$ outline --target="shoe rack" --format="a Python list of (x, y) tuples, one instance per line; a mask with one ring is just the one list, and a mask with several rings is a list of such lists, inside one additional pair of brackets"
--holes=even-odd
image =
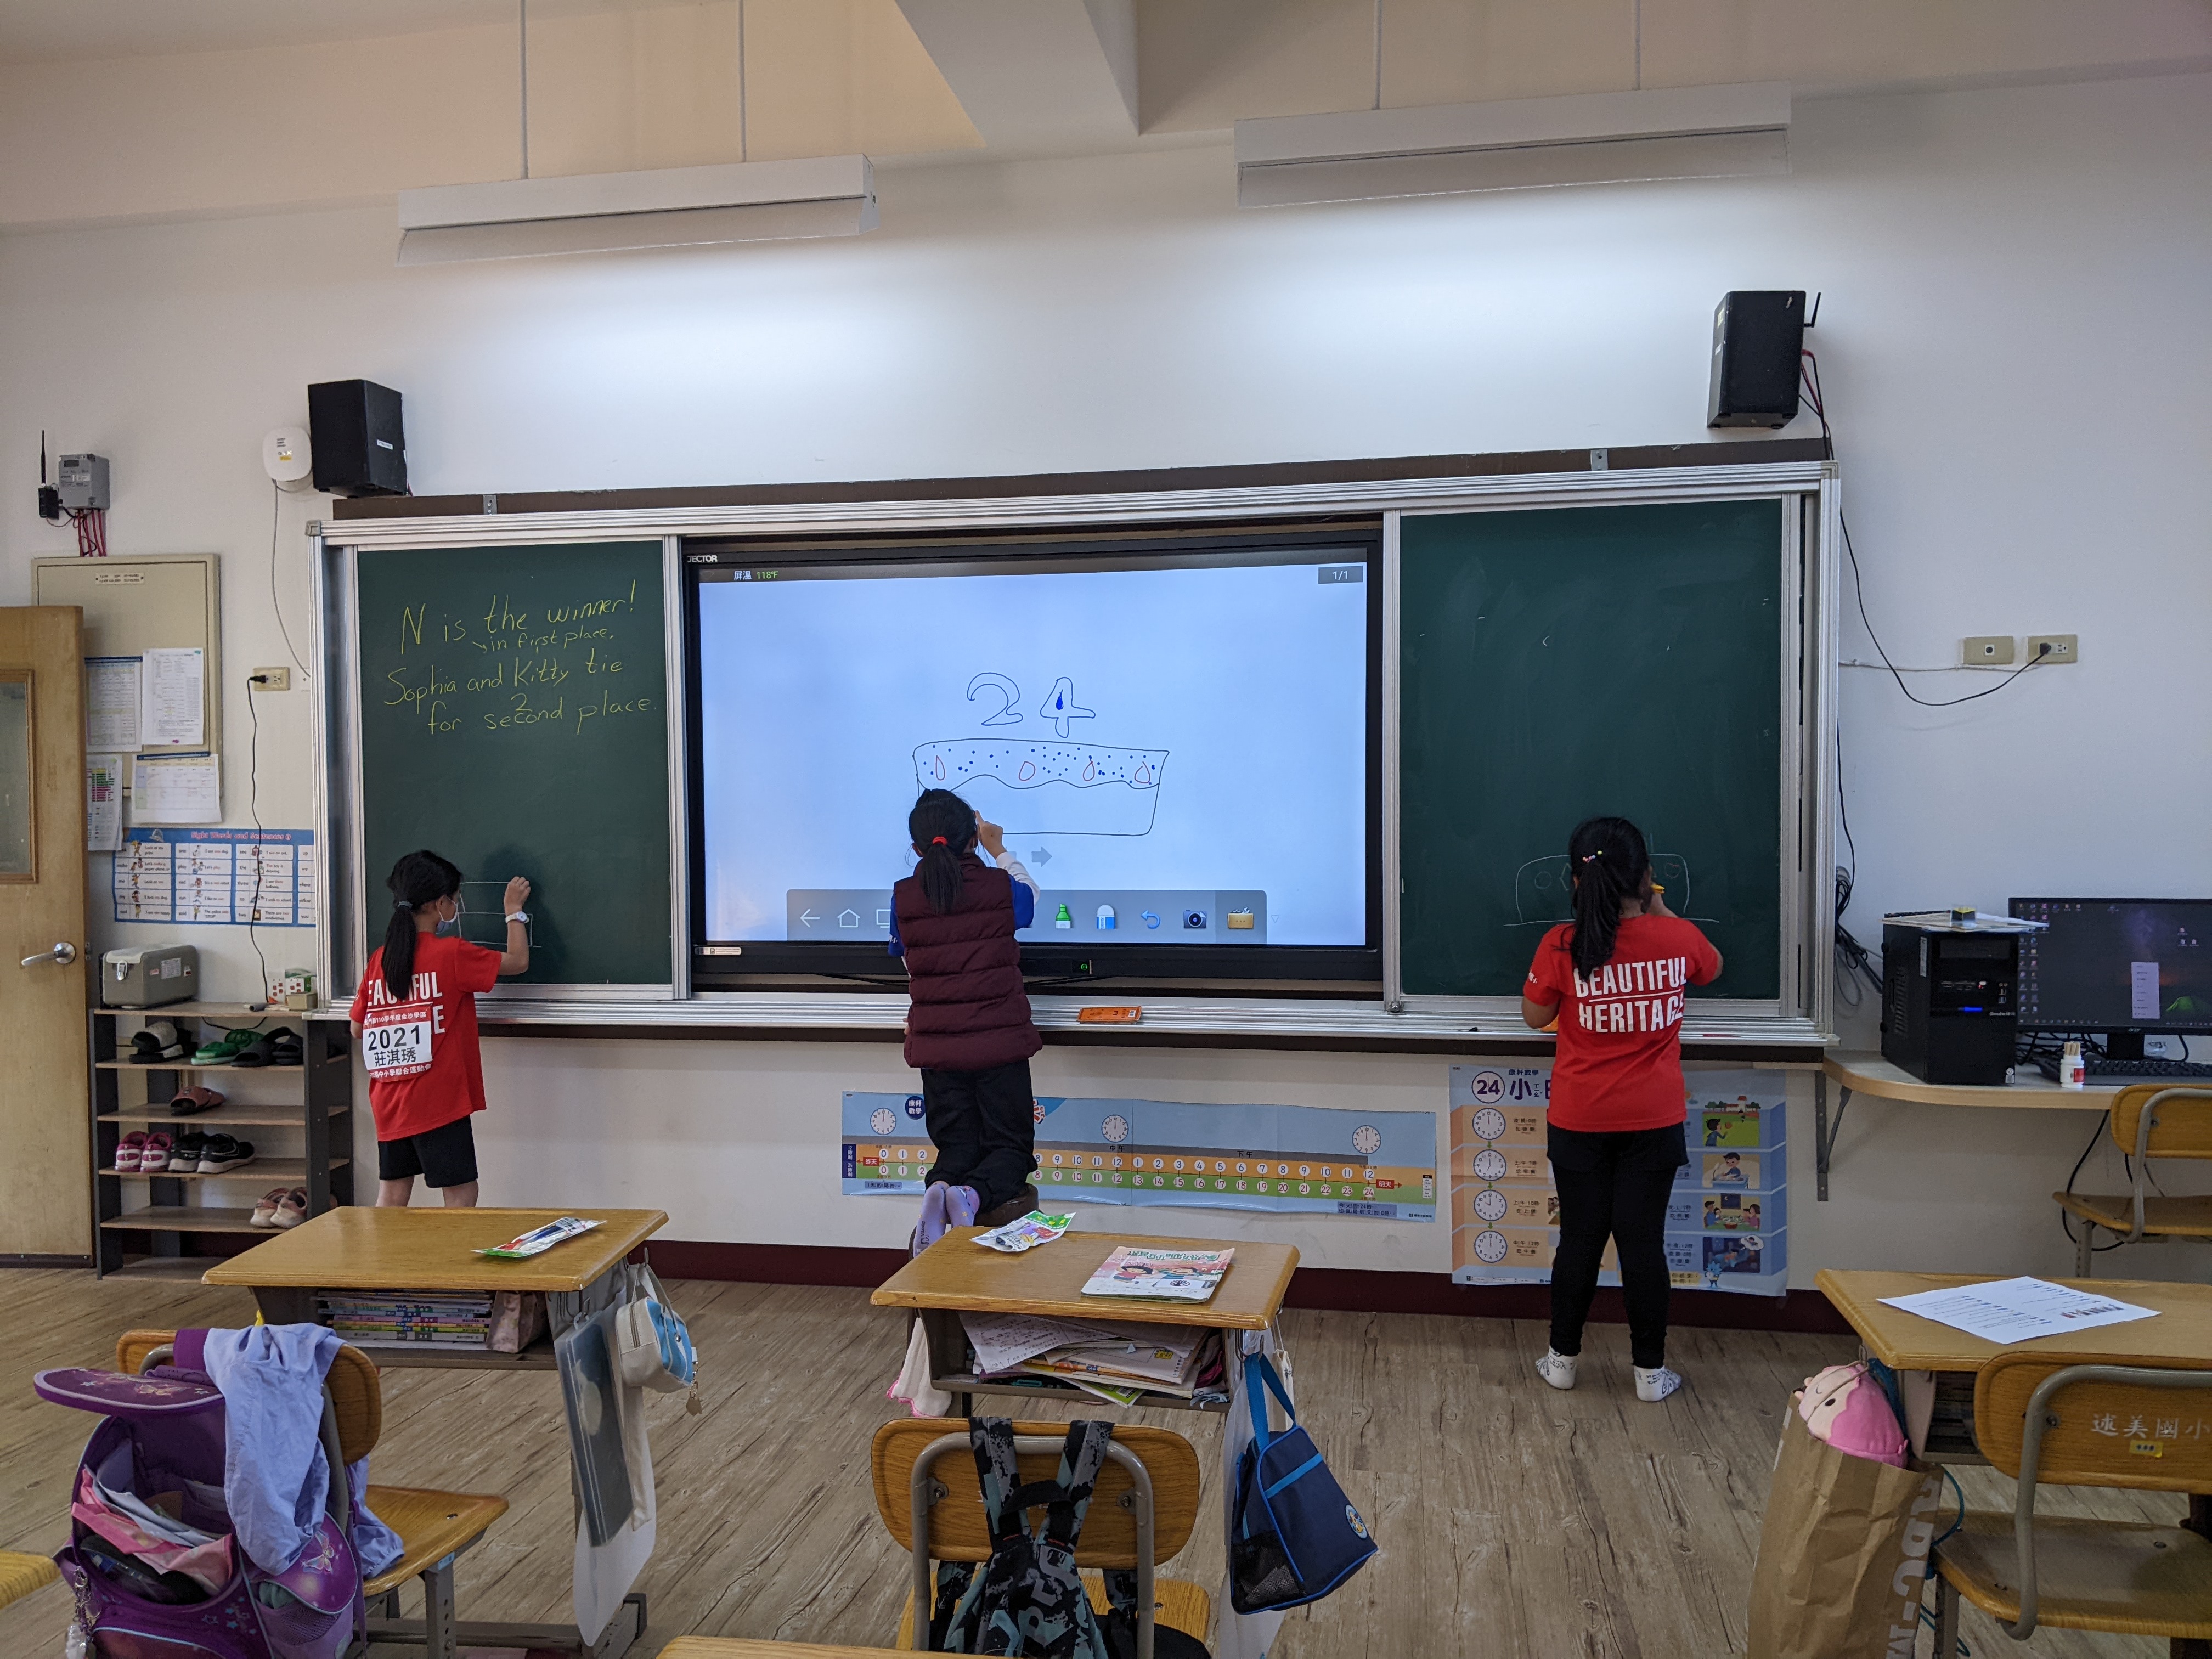
[[(354, 1074), (352, 1047), (343, 1011), (298, 1012), (187, 1000), (143, 1009), (93, 1008), (89, 1012), (96, 1273), (195, 1276), (208, 1260), (234, 1253), (273, 1231), (250, 1224), (254, 1200), (277, 1185), (305, 1188), (309, 1217), (353, 1201), (352, 1121)], [(116, 1149), (125, 1134), (154, 1130), (228, 1133), (256, 1147), (253, 1160), (222, 1172), (143, 1175), (115, 1170)], [(272, 1031), (286, 1025), (301, 1035), (303, 1054), (300, 1066), (194, 1066), (190, 1053), (234, 1027)], [(130, 1058), (132, 1035), (156, 1019), (173, 1022), (185, 1042), (186, 1058), (142, 1066)], [(221, 1107), (188, 1115), (172, 1115), (168, 1103), (185, 1087), (206, 1086), (228, 1097)]]

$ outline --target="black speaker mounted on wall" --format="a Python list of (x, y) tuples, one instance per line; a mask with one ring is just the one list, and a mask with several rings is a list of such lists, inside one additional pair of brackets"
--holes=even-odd
[(1800, 358), (1807, 319), (1805, 292), (1794, 291), (1732, 291), (1724, 295), (1714, 315), (1708, 422), (1710, 428), (1783, 428), (1799, 410)]
[(344, 496), (408, 494), (401, 393), (364, 379), (310, 385), (307, 388), (314, 489)]

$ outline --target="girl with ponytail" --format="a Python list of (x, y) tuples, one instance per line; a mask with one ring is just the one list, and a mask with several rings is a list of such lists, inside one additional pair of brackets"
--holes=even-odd
[(438, 1189), (447, 1207), (473, 1206), (479, 1191), (471, 1118), (485, 1103), (474, 997), (505, 975), (524, 974), (529, 967), (528, 915), (522, 909), (532, 884), (520, 876), (509, 880), (505, 891), (506, 948), (502, 952), (463, 940), (459, 935), (461, 872), (437, 854), (424, 850), (404, 854), (393, 867), (386, 884), (392, 896), (383, 945), (368, 961), (351, 1009), (352, 1032), (362, 1048), (378, 1139), (380, 1206), (405, 1206), (419, 1175)]
[[(909, 815), (908, 829), (916, 861), (914, 872), (894, 886), (890, 951), (907, 962), (911, 998), (904, 1057), (921, 1073), (926, 1125), (936, 1151), (912, 1248), (919, 1254), (951, 1226), (1002, 1224), (1035, 1206), (1034, 1097), (1028, 1060), (1042, 1047), (1024, 988), (1016, 933), (1034, 921), (1039, 890), (1033, 878), (1005, 848), (1003, 832), (951, 790), (923, 791)], [(979, 844), (992, 860), (988, 865), (975, 852)]]
[(1538, 1030), (1557, 1023), (1558, 1040), (1547, 1116), (1547, 1146), (1559, 1203), (1559, 1237), (1552, 1273), (1550, 1349), (1536, 1365), (1545, 1382), (1562, 1390), (1574, 1387), (1583, 1329), (1608, 1236), (1616, 1244), (1629, 1325), (1635, 1389), (1640, 1401), (1664, 1401), (1683, 1380), (1663, 1363), (1670, 1279), (1663, 1248), (1665, 1213), (1678, 1169), (1689, 1161), (1683, 1127), (1686, 1114), (1679, 1033), (1687, 986), (1709, 984), (1722, 972), (1722, 957), (1698, 927), (1668, 909), (1641, 831), (1625, 817), (1585, 819), (1570, 836), (1567, 860), (1576, 920), (1550, 929), (1539, 946), (1522, 994), (1524, 1021)]

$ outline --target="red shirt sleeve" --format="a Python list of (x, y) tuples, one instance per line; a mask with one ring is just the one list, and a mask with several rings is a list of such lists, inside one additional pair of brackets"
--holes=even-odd
[(1691, 983), (1702, 986), (1711, 982), (1720, 971), (1721, 959), (1717, 951), (1694, 924), (1685, 924), (1690, 927), (1692, 937), (1690, 956), (1689, 980)]
[(1559, 948), (1564, 930), (1557, 928), (1547, 932), (1539, 945), (1522, 990), (1527, 1000), (1546, 1006), (1556, 1005), (1563, 1000), (1568, 985), (1565, 976), (1571, 959), (1568, 952)]
[(483, 946), (465, 943), (458, 954), (457, 968), (464, 991), (470, 993), (486, 991), (494, 988), (499, 977), (499, 966), (502, 953)]

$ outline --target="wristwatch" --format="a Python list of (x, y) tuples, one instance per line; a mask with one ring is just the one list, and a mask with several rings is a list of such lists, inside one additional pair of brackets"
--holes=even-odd
[(507, 915), (505, 919), (508, 923), (519, 922), (526, 925), (532, 921), (527, 912), (519, 910)]

